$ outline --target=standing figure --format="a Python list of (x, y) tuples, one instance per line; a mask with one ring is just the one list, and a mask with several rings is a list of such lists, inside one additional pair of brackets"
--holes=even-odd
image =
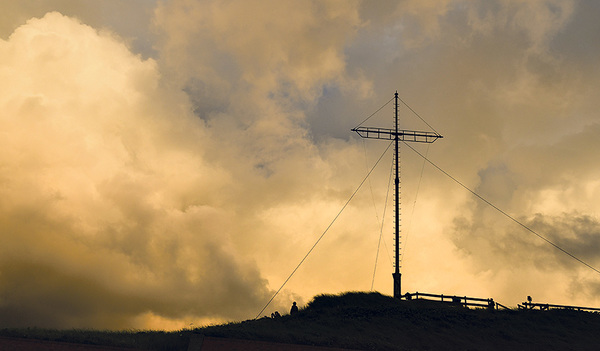
[(296, 302), (293, 302), (293, 304), (290, 311), (290, 315), (294, 315), (294, 314), (298, 313), (298, 308)]

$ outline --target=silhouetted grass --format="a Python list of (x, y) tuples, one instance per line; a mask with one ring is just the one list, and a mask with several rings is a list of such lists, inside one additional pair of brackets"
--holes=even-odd
[(0, 336), (24, 338), (29, 339), (64, 342), (85, 344), (135, 348), (143, 350), (167, 351), (174, 350), (187, 350), (191, 332), (187, 331), (166, 332), (162, 331), (104, 331), (83, 329), (63, 330), (36, 328), (10, 328), (0, 330)]
[(316, 297), (295, 316), (286, 315), (275, 319), (267, 318), (174, 332), (108, 332), (83, 330), (65, 331), (34, 329), (6, 329), (0, 331), (0, 335), (137, 348), (151, 350), (186, 350), (191, 336), (195, 333), (210, 336), (369, 350), (595, 350), (600, 349), (600, 315), (593, 313), (563, 310), (541, 311), (493, 311), (485, 309), (472, 310), (441, 303), (421, 300), (401, 301), (376, 293), (346, 293), (341, 295), (321, 295)]
[(591, 313), (565, 310), (533, 311), (470, 309), (425, 300), (401, 301), (376, 293), (346, 293), (341, 295), (322, 295), (315, 297), (297, 316), (284, 316), (278, 319), (265, 319), (204, 328), (196, 331), (209, 336), (215, 336), (370, 350), (570, 350), (600, 350), (600, 315)]

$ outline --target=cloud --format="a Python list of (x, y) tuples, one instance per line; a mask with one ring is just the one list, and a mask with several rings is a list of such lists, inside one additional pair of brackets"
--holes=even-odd
[(271, 94), (274, 99), (289, 98), (292, 102), (317, 98), (322, 85), (345, 79), (345, 61), (343, 49), (361, 24), (356, 7), (357, 1), (342, 5), (329, 2), (305, 1), (280, 2), (274, 1), (249, 1), (237, 3), (172, 1), (160, 5), (156, 11), (156, 21), (162, 33), (161, 47), (162, 61), (172, 69), (187, 75), (191, 74), (211, 88), (215, 84), (216, 91), (220, 91), (218, 84), (223, 84), (233, 90), (251, 88), (261, 94)]
[(150, 311), (168, 318), (190, 315), (237, 318), (245, 316), (269, 296), (266, 283), (252, 263), (236, 257), (226, 231), (218, 224), (229, 221), (225, 213), (211, 202), (219, 196), (218, 189), (227, 184), (227, 172), (209, 165), (202, 157), (203, 125), (188, 112), (185, 96), (162, 89), (156, 63), (133, 55), (120, 40), (57, 13), (50, 13), (20, 27), (1, 45), (3, 74), (2, 95), (2, 143), (6, 151), (2, 153), (1, 222), (2, 231), (1, 266), (2, 324), (6, 326), (27, 325), (62, 327), (72, 326), (127, 327), (137, 315)]
[[(165, 72), (172, 85), (184, 87), (193, 102), (196, 115), (205, 121), (214, 145), (207, 157), (231, 173), (230, 186), (223, 194), (225, 206), (236, 211), (238, 223), (232, 233), (240, 251), (255, 258), (274, 289), (285, 278), (336, 214), (362, 177), (355, 173), (351, 161), (360, 150), (355, 145), (328, 138), (316, 144), (308, 128), (307, 113), (323, 94), (324, 87), (332, 86), (364, 96), (369, 95), (369, 82), (363, 83), (360, 74), (346, 71), (344, 49), (361, 25), (354, 3), (292, 2), (245, 2), (235, 3), (170, 1), (159, 6), (156, 11), (156, 22), (161, 31), (159, 46), (161, 71)], [(348, 230), (347, 235), (356, 235), (364, 225), (346, 225), (341, 231)], [(333, 257), (320, 256), (313, 265), (321, 266)], [(332, 283), (337, 289), (353, 277), (349, 276)], [(299, 284), (297, 292), (311, 285)], [(329, 244), (324, 244), (323, 252), (327, 252)], [(315, 279), (311, 276), (297, 279)]]
[(77, 19), (99, 30), (119, 33), (123, 41), (135, 52), (141, 54), (145, 57), (149, 57), (155, 54), (152, 45), (154, 38), (150, 28), (152, 17), (152, 12), (157, 2), (156, 0), (132, 0), (128, 1), (112, 0), (106, 0), (101, 3), (91, 0), (32, 0), (27, 2), (21, 1), (3, 2), (0, 6), (0, 38), (6, 39), (15, 29), (30, 19), (42, 17), (48, 12), (55, 11)]
[[(497, 160), (479, 172), (480, 183), (475, 190), (483, 196), (549, 241), (593, 267), (598, 267), (599, 259), (596, 248), (598, 237), (598, 205), (596, 200), (600, 194), (597, 180), (598, 168), (593, 161), (597, 143), (598, 125), (592, 125), (577, 133), (569, 135), (550, 145), (521, 146), (503, 155), (502, 160)], [(490, 286), (512, 284), (548, 299), (563, 294), (579, 301), (594, 300), (597, 283), (594, 271), (520, 226), (480, 201), (472, 199), (466, 207), (466, 212), (454, 220), (453, 242), (460, 251), (473, 262), (473, 270), (493, 276)]]

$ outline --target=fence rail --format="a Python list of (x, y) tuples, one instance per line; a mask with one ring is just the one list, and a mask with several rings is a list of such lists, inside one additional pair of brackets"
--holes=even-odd
[[(406, 293), (401, 297), (405, 300), (422, 300), (437, 301), (467, 308), (472, 307), (494, 309), (504, 309), (508, 310), (512, 309), (495, 301), (491, 298), (479, 298), (463, 296), (453, 295), (435, 294), (415, 292), (416, 293)], [(600, 313), (600, 308), (554, 304), (542, 303), (533, 303), (528, 296), (528, 301), (517, 305), (517, 308), (521, 310), (525, 309), (530, 310), (536, 309), (544, 311), (555, 309), (573, 310)]]
[(512, 309), (508, 307), (501, 304), (497, 302), (496, 303), (496, 309), (500, 309), (500, 308), (508, 310)]
[(407, 293), (402, 297), (406, 300), (418, 299), (425, 300), (429, 300), (438, 301), (468, 308), (469, 307), (480, 307), (492, 309), (510, 309), (505, 306), (501, 304), (497, 303), (491, 298), (479, 298), (463, 296), (451, 295), (436, 294), (422, 293), (417, 292), (415, 293)]
[(524, 302), (518, 305), (518, 309), (535, 309), (544, 310), (557, 309), (574, 310), (581, 311), (596, 312), (600, 312), (600, 308), (594, 308), (578, 306), (560, 305), (554, 304), (540, 303)]

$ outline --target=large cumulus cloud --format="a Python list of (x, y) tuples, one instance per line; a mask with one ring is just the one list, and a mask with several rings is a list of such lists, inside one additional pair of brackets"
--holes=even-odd
[(264, 281), (253, 264), (237, 258), (233, 252), (225, 223), (230, 219), (211, 200), (219, 197), (218, 189), (228, 182), (228, 173), (208, 164), (202, 157), (203, 125), (190, 115), (184, 96), (162, 89), (156, 63), (131, 54), (119, 40), (57, 13), (50, 13), (41, 19), (35, 19), (20, 27), (1, 46), (2, 56), (2, 141), (1, 232), (2, 325), (79, 326), (125, 327), (139, 314), (150, 312), (166, 317), (193, 315), (242, 317), (268, 296)]

